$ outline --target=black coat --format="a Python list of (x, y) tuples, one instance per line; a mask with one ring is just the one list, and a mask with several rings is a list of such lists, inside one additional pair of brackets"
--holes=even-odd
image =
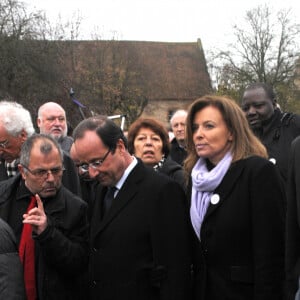
[(185, 148), (180, 147), (175, 137), (174, 137), (171, 142), (170, 145), (170, 151), (169, 155), (172, 159), (173, 160), (178, 163), (178, 164), (183, 165), (184, 161), (185, 160), (187, 156), (187, 152)]
[(58, 142), (62, 150), (69, 154), (70, 153), (70, 149), (74, 141), (72, 137), (70, 136), (63, 136), (65, 137), (60, 137), (58, 140)]
[[(49, 299), (80, 299), (81, 286), (79, 282), (80, 276), (87, 266), (88, 256), (88, 239), (87, 204), (67, 189), (62, 186), (55, 197), (46, 199), (42, 199), (47, 217), (48, 225), (46, 229), (39, 236), (33, 235), (35, 240), (36, 254), (37, 287), (40, 300)], [(0, 217), (7, 221), (14, 231), (18, 240), (22, 226), (22, 216), (28, 205), (30, 197), (30, 193), (25, 187), (24, 182), (21, 178), (21, 174), (4, 181), (0, 182)], [(20, 189), (24, 190), (23, 196), (16, 199), (17, 192)]]
[(185, 196), (183, 191), (177, 183), (164, 176), (159, 175), (139, 162), (129, 175), (117, 195), (108, 214), (100, 221), (101, 205), (106, 189), (99, 187), (97, 200), (94, 204), (91, 224), (90, 285), (90, 299), (115, 300), (189, 300), (190, 278), (190, 229), (188, 225), (189, 221), (185, 205)]
[(282, 299), (284, 274), (284, 191), (278, 171), (273, 164), (266, 160), (258, 157), (253, 157), (233, 163), (214, 193), (219, 195), (220, 201), (214, 205), (210, 203), (202, 224), (200, 234), (201, 242), (195, 237), (194, 259), (195, 271), (195, 300), (221, 300), (225, 299), (240, 300), (269, 300)]
[(287, 220), (286, 243), (286, 261), (287, 281), (287, 285), (288, 299), (295, 299), (295, 294), (298, 287), (298, 280), (300, 276), (300, 207), (300, 136), (292, 144), (290, 155), (289, 170), (288, 182), (287, 187)]
[(268, 152), (270, 160), (272, 158), (276, 160), (276, 165), (279, 169), (281, 175), (285, 183), (287, 181), (288, 165), (288, 160), (290, 148), (292, 142), (296, 137), (300, 135), (300, 116), (295, 114), (289, 113), (284, 113), (277, 109), (276, 108), (273, 115), (270, 120), (265, 123), (262, 130), (261, 129), (254, 131), (254, 132), (262, 142), (265, 146)]
[(21, 263), (19, 257), (15, 238), (12, 230), (7, 223), (0, 219), (0, 299), (19, 300), (25, 300), (25, 294), (23, 278), (23, 271)]
[(161, 168), (158, 168), (158, 172), (166, 175), (180, 184), (180, 185), (185, 191), (185, 182), (184, 171), (181, 165), (171, 159), (169, 155), (164, 162)]

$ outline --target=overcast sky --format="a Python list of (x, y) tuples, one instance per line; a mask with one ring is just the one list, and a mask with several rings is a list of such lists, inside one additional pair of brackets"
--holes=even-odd
[(55, 22), (60, 14), (64, 20), (70, 19), (74, 13), (79, 13), (82, 18), (81, 26), (82, 38), (90, 39), (93, 32), (97, 29), (103, 39), (110, 39), (114, 34), (118, 40), (162, 41), (171, 42), (194, 42), (199, 38), (201, 39), (204, 49), (221, 46), (229, 41), (232, 27), (232, 25), (242, 21), (246, 11), (261, 4), (266, 4), (271, 8), (277, 10), (287, 8), (291, 8), (293, 14), (298, 21), (300, 20), (300, 0), (253, 0), (249, 1), (243, 0), (130, 0), (23, 0), (29, 7), (39, 10), (44, 10), (51, 21)]

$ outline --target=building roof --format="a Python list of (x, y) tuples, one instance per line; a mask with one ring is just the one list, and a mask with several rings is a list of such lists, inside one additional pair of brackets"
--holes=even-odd
[(161, 99), (165, 100), (172, 99), (193, 99), (211, 91), (211, 87), (210, 78), (207, 69), (204, 52), (199, 38), (197, 42), (182, 43), (134, 41), (74, 41), (79, 44), (75, 47), (79, 53), (87, 55), (96, 56), (99, 51), (106, 52), (105, 58), (110, 62), (117, 57), (118, 63), (128, 68), (136, 74), (139, 74), (139, 80), (133, 83), (142, 87), (148, 99)]

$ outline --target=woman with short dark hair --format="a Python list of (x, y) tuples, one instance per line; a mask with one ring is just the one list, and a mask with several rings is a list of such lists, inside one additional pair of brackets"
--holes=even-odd
[(179, 183), (185, 189), (184, 171), (181, 166), (169, 157), (169, 153), (170, 149), (168, 132), (167, 131), (163, 124), (153, 118), (139, 118), (131, 125), (128, 131), (128, 148), (129, 152), (142, 160), (144, 164), (163, 174), (167, 175)]

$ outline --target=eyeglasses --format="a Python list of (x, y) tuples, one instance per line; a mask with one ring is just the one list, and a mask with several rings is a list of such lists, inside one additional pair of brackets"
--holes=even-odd
[(44, 169), (40, 169), (30, 170), (27, 166), (23, 165), (22, 165), (25, 169), (29, 171), (33, 176), (45, 179), (47, 178), (49, 173), (50, 173), (54, 176), (58, 176), (66, 169), (63, 167), (58, 167), (46, 170)]
[(98, 159), (90, 163), (82, 164), (77, 167), (83, 172), (88, 172), (90, 167), (95, 170), (96, 169), (100, 167), (104, 162), (107, 157), (111, 151), (111, 149), (108, 149), (108, 150), (102, 159)]
[(6, 141), (0, 142), (0, 148), (4, 148), (3, 149), (7, 148), (8, 143), (9, 143), (8, 139), (4, 140)]

